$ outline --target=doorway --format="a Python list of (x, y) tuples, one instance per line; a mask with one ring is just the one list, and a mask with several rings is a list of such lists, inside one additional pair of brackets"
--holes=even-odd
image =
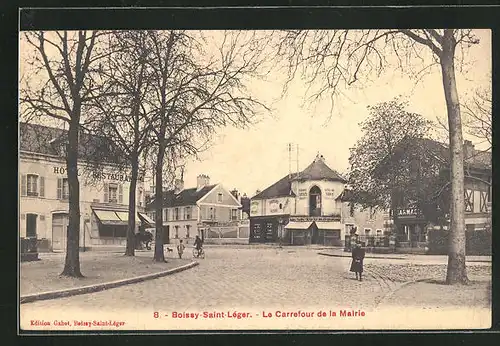
[(67, 236), (68, 218), (68, 214), (64, 213), (57, 214), (52, 214), (52, 251), (66, 251)]
[(26, 217), (26, 238), (36, 238), (37, 236), (37, 214), (27, 214)]
[(314, 186), (310, 189), (309, 194), (309, 216), (321, 216), (321, 191), (318, 186)]

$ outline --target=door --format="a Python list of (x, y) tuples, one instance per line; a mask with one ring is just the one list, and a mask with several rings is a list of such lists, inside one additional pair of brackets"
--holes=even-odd
[(67, 230), (68, 222), (68, 214), (53, 214), (52, 219), (52, 251), (65, 251), (66, 249)]
[(27, 214), (26, 217), (26, 237), (29, 238), (36, 238), (37, 236), (37, 215), (35, 214)]

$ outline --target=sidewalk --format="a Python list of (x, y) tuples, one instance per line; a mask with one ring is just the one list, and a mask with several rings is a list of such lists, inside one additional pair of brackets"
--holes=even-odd
[[(423, 255), (413, 254), (383, 254), (367, 253), (365, 257), (367, 259), (380, 259), (403, 260), (410, 262), (417, 262), (437, 264), (446, 264), (448, 260), (448, 256), (444, 255), (429, 255), (421, 254)], [(352, 253), (348, 252), (344, 252), (343, 249), (326, 249), (319, 252), (320, 255), (336, 257), (346, 257), (350, 258)], [(491, 264), (491, 256), (466, 256), (466, 262), (471, 263), (478, 263)]]
[(170, 274), (182, 270), (188, 269), (197, 264), (190, 259), (166, 258), (168, 262), (164, 263), (156, 263), (152, 261), (152, 252), (143, 252), (137, 251), (135, 257), (125, 256), (121, 253), (110, 253), (88, 252), (82, 253), (80, 257), (80, 265), (83, 278), (76, 278), (60, 277), (64, 267), (64, 253), (56, 254), (43, 254), (38, 261), (20, 263), (20, 293), (22, 302), (27, 301), (39, 300), (39, 297), (50, 297), (41, 299), (47, 299), (76, 294), (81, 294), (154, 278)]

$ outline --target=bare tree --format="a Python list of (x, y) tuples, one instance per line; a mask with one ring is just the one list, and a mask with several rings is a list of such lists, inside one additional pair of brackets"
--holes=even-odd
[(130, 256), (135, 256), (136, 201), (137, 183), (141, 175), (140, 171), (144, 169), (141, 163), (141, 158), (147, 149), (150, 142), (151, 124), (146, 116), (147, 110), (145, 100), (150, 90), (147, 60), (148, 52), (144, 45), (145, 43), (146, 33), (142, 31), (117, 31), (109, 35), (117, 51), (102, 61), (103, 67), (101, 89), (114, 91), (113, 96), (95, 98), (92, 104), (94, 119), (91, 125), (94, 132), (112, 140), (119, 149), (127, 164), (125, 169), (130, 169), (131, 175), (128, 204), (128, 218), (127, 241), (125, 255)]
[(163, 242), (162, 199), (162, 184), (165, 153), (174, 147), (182, 157), (197, 152), (196, 139), (209, 137), (215, 129), (226, 125), (245, 126), (251, 123), (258, 109), (266, 106), (247, 94), (245, 88), (246, 77), (259, 77), (258, 70), (262, 61), (261, 49), (256, 44), (252, 33), (247, 37), (241, 32), (226, 32), (221, 35), (216, 33), (207, 39), (197, 32), (179, 31), (158, 32), (149, 31), (146, 45), (150, 51), (149, 60), (149, 67), (152, 78), (152, 88), (147, 107), (151, 112), (152, 134), (156, 147), (155, 200), (156, 228), (154, 261), (164, 261)]
[(81, 277), (79, 256), (80, 220), (80, 197), (78, 171), (79, 147), (81, 125), (85, 118), (86, 109), (89, 102), (97, 96), (93, 93), (99, 73), (99, 61), (110, 53), (98, 45), (101, 38), (105, 33), (96, 31), (60, 32), (48, 32), (38, 31), (25, 33), (23, 38), (34, 53), (32, 59), (27, 63), (32, 67), (30, 77), (25, 79), (20, 91), (20, 100), (23, 118), (29, 119), (51, 118), (68, 125), (68, 132), (66, 148), (66, 161), (69, 191), (69, 225), (67, 233), (67, 246), (65, 264), (62, 275), (74, 277)]
[(487, 88), (480, 88), (474, 91), (473, 96), (467, 101), (462, 103), (465, 117), (464, 124), (468, 133), (485, 143), (489, 144), (490, 150), (492, 146), (492, 104), (491, 85)]
[(311, 97), (313, 101), (328, 96), (332, 99), (332, 108), (334, 99), (343, 89), (380, 76), (387, 66), (395, 66), (403, 69), (408, 73), (414, 73), (415, 63), (424, 67), (415, 74), (418, 75), (435, 65), (440, 67), (447, 108), (451, 161), (451, 231), (446, 282), (451, 284), (468, 282), (465, 263), (464, 164), (462, 125), (460, 106), (455, 77), (456, 63), (461, 67), (467, 48), (480, 42), (471, 30), (459, 29), (425, 29), (417, 30), (396, 29), (392, 30), (367, 30), (361, 31), (343, 30), (286, 31), (281, 34), (277, 43), (277, 58), (287, 61), (289, 81), (299, 72), (313, 90)]

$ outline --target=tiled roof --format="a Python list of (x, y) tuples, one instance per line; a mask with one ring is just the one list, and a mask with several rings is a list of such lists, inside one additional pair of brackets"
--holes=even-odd
[(312, 163), (295, 177), (295, 179), (304, 181), (305, 180), (327, 180), (334, 181), (347, 182), (339, 173), (327, 166), (322, 157), (317, 157)]
[(291, 178), (287, 175), (275, 183), (253, 197), (251, 199), (263, 199), (276, 197), (291, 196), (296, 196), (291, 189), (291, 181), (296, 177), (296, 173), (292, 173)]
[(333, 170), (325, 164), (323, 157), (318, 156), (313, 162), (300, 173), (292, 173), (291, 176), (287, 175), (275, 183), (253, 197), (251, 199), (262, 199), (278, 197), (291, 196), (295, 197), (295, 195), (291, 189), (291, 181), (296, 180), (302, 181), (309, 180), (322, 180), (339, 181), (345, 183), (346, 181), (339, 173)]
[[(19, 127), (20, 131), (19, 138), (20, 151), (30, 152), (39, 154), (50, 155), (65, 157), (64, 153), (61, 149), (62, 144), (67, 141), (67, 130), (36, 124), (20, 122)], [(79, 157), (83, 160), (91, 160), (112, 163), (118, 163), (120, 155), (117, 155), (118, 150), (114, 149), (114, 144), (107, 139), (102, 137), (81, 133), (79, 137)]]
[[(212, 190), (216, 185), (208, 185), (204, 187), (199, 190), (196, 188), (191, 188), (182, 190), (179, 194), (175, 194), (173, 189), (165, 192), (164, 191), (163, 203), (163, 207), (173, 207), (195, 205), (196, 202)], [(147, 205), (146, 210), (154, 210), (154, 199)]]
[[(471, 149), (468, 153), (464, 151), (464, 156), (465, 164), (472, 168), (489, 170), (492, 166), (492, 159), (491, 152), (487, 151), (482, 151), (471, 147), (472, 151)], [(434, 155), (445, 163), (449, 163), (450, 155), (449, 148), (447, 144), (439, 142), (438, 141), (426, 138), (422, 138), (420, 139), (413, 139), (413, 143), (419, 145), (426, 150), (426, 152)]]

